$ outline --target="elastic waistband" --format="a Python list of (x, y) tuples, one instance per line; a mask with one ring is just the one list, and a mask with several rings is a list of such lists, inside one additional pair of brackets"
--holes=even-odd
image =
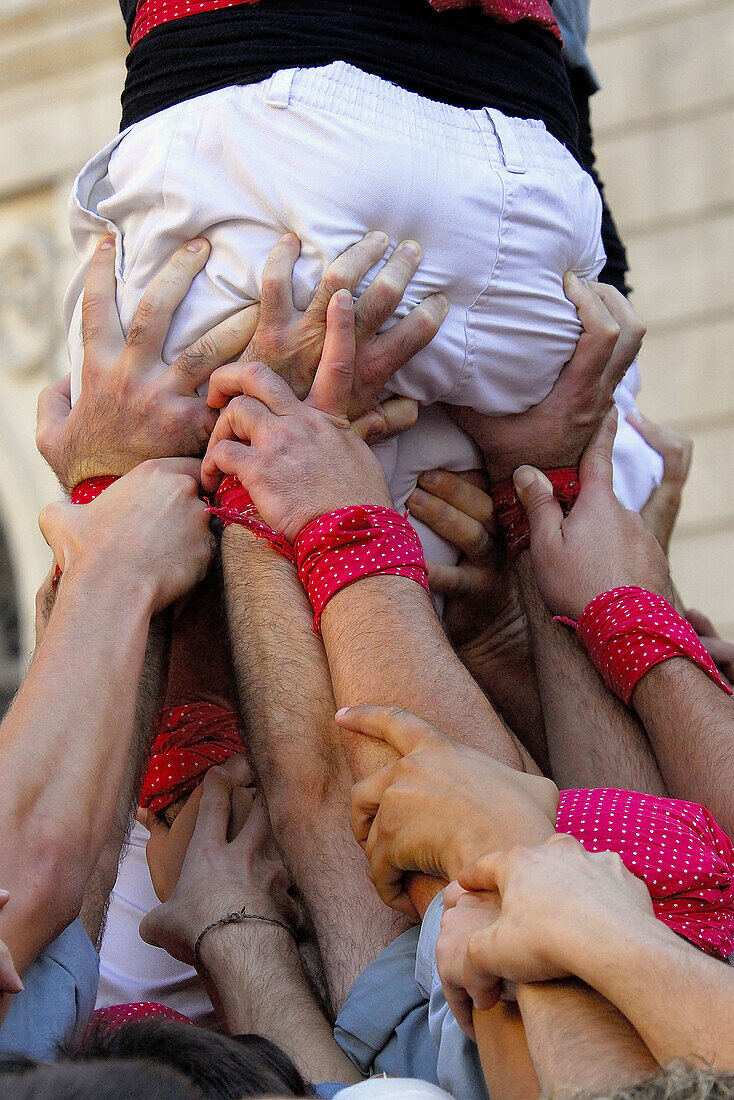
[(372, 125), (406, 139), (464, 155), (484, 158), (495, 149), (500, 153), (508, 169), (523, 172), (525, 168), (555, 160), (575, 161), (566, 148), (549, 133), (542, 121), (511, 118), (491, 107), (475, 110), (458, 107), (425, 98), (342, 61), (337, 61), (326, 66), (280, 70), (256, 87), (265, 102), (272, 107), (298, 106), (330, 113)]

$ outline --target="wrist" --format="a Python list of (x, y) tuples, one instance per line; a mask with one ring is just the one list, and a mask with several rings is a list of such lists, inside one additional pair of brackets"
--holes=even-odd
[(136, 616), (152, 617), (156, 608), (157, 586), (145, 573), (143, 568), (128, 566), (120, 559), (119, 546), (108, 546), (88, 547), (65, 568), (60, 594), (79, 593), (82, 597), (93, 600), (96, 608), (105, 607), (115, 614), (125, 616), (131, 612)]
[[(282, 923), (273, 923), (269, 921), (252, 919), (223, 924), (212, 925), (200, 941), (196, 961), (197, 965), (214, 980), (219, 973), (231, 973), (234, 958), (244, 963), (251, 953), (264, 951), (276, 958), (286, 967), (290, 966), (293, 958), (299, 958), (293, 933)], [(192, 952), (204, 929), (205, 925), (192, 941)]]

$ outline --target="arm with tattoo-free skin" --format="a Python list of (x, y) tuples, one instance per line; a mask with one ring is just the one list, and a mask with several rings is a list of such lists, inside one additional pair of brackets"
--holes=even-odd
[[(532, 567), (541, 595), (551, 613), (576, 618), (593, 597), (616, 586), (637, 585), (673, 601), (667, 561), (657, 541), (638, 515), (623, 509), (614, 496), (611, 483), (610, 436), (612, 424), (605, 423), (585, 453), (580, 496), (565, 521), (542, 473), (530, 467), (523, 467), (515, 474), (516, 486), (530, 518)], [(631, 703), (643, 725), (669, 795), (704, 804), (729, 834), (734, 830), (734, 795), (730, 778), (734, 773), (734, 703), (697, 665), (681, 657), (662, 662), (644, 674), (633, 691)]]
[(77, 915), (89, 877), (107, 840), (130, 752), (138, 690), (151, 616), (169, 605), (203, 576), (213, 551), (206, 510), (198, 496), (198, 462), (179, 458), (145, 465), (119, 481), (96, 500), (83, 507), (67, 504), (50, 505), (41, 516), (41, 527), (63, 572), (56, 604), (26, 680), (0, 730), (3, 848), (0, 879), (10, 884), (11, 900), (0, 915), (1, 930), (20, 971)]
[[(252, 788), (240, 785), (248, 780), (246, 762), (234, 759), (227, 768), (214, 767), (206, 775), (195, 803), (188, 804), (176, 821), (179, 829), (184, 815), (192, 817), (191, 834), (181, 866), (172, 869), (176, 882), (168, 899), (144, 918), (140, 932), (145, 940), (169, 951), (176, 958), (198, 966), (221, 1023), (230, 1034), (259, 1033), (286, 1050), (308, 1080), (354, 1082), (361, 1078), (337, 1044), (331, 1027), (304, 974), (293, 935), (287, 929), (297, 929), (298, 913), (288, 894), (288, 878), (281, 859), (275, 853), (265, 805)], [(226, 914), (243, 909), (258, 918), (211, 928), (200, 942), (198, 959), (193, 952), (201, 932)]]

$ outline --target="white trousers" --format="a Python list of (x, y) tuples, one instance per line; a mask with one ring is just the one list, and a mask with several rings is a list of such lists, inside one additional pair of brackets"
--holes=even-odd
[[(452, 307), (437, 337), (396, 374), (388, 388), (429, 406), (438, 401), (472, 406), (483, 413), (519, 412), (542, 399), (571, 355), (581, 329), (574, 308), (563, 293), (562, 276), (568, 268), (585, 277), (597, 274), (605, 258), (600, 241), (600, 198), (592, 180), (541, 122), (509, 118), (494, 109), (466, 110), (427, 100), (340, 61), (321, 68), (280, 71), (260, 84), (225, 88), (172, 107), (128, 128), (87, 164), (75, 182), (70, 202), (71, 228), (80, 263), (66, 298), (74, 397), (78, 393), (82, 353), (80, 333), (81, 294), (91, 254), (99, 234), (110, 231), (117, 237), (118, 306), (126, 329), (148, 284), (176, 248), (192, 237), (205, 236), (212, 244), (210, 260), (175, 315), (163, 355), (168, 362), (203, 331), (259, 297), (262, 270), (270, 249), (285, 231), (296, 231), (304, 246), (295, 271), (295, 302), (304, 309), (328, 262), (369, 229), (385, 230), (394, 244), (409, 236), (421, 242), (424, 258), (404, 297), (399, 316), (432, 292), (444, 291)], [(425, 409), (413, 431), (377, 447), (397, 506), (401, 507), (424, 469), (443, 467), (459, 471), (481, 464), (473, 442), (438, 408)], [(623, 503), (639, 509), (659, 476), (659, 461), (637, 435), (627, 438), (633, 454), (617, 487)], [(421, 529), (427, 556), (452, 561), (453, 550)]]

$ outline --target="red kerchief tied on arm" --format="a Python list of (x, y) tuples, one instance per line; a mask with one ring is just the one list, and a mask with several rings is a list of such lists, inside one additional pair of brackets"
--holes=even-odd
[(209, 768), (222, 764), (235, 755), (244, 752), (244, 745), (239, 732), (237, 715), (231, 711), (208, 702), (198, 702), (180, 706), (163, 708), (157, 715), (155, 727), (156, 736), (142, 790), (140, 802), (141, 807), (158, 812), (187, 796), (200, 784)]
[(691, 802), (614, 789), (561, 791), (555, 830), (573, 835), (588, 851), (613, 851), (618, 853), (626, 868), (647, 884), (656, 916), (682, 937), (712, 956), (726, 960), (734, 950), (734, 846), (707, 809)]

